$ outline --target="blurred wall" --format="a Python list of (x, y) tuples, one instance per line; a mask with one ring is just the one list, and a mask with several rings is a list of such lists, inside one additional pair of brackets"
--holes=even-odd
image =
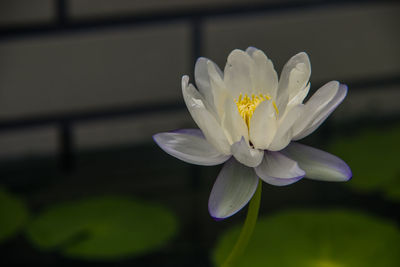
[[(348, 1), (260, 1), (218, 0), (196, 1), (175, 0), (171, 1), (106, 1), (74, 0), (66, 1), (44, 0), (37, 1), (21, 0), (5, 0), (0, 2), (0, 123), (35, 118), (91, 112), (111, 111), (123, 107), (141, 107), (171, 103), (183, 104), (181, 96), (180, 79), (183, 74), (193, 74), (194, 56), (199, 54), (215, 61), (223, 68), (227, 55), (235, 48), (245, 49), (249, 46), (255, 46), (265, 51), (273, 61), (279, 73), (284, 63), (297, 52), (305, 51), (309, 54), (313, 70), (311, 82), (314, 87), (331, 80), (337, 80), (349, 84), (349, 96), (333, 116), (332, 121), (345, 121), (355, 117), (382, 116), (400, 113), (398, 102), (400, 98), (400, 34), (400, 5), (394, 1)], [(157, 132), (194, 126), (186, 109), (176, 111), (155, 113), (132, 117), (127, 116), (83, 121), (71, 124), (74, 145), (79, 149), (89, 149), (102, 147), (151, 142), (151, 135)], [(14, 129), (0, 128), (0, 158), (57, 153), (59, 136), (58, 125), (49, 124), (36, 127)], [(145, 20), (146, 16), (156, 18), (161, 15), (165, 16), (167, 20)], [(352, 90), (351, 84), (357, 85), (357, 90)], [(186, 12), (197, 17), (185, 16)], [(244, 13), (238, 12), (242, 6)]]

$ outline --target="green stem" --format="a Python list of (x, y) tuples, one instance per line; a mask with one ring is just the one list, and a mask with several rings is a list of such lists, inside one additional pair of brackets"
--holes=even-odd
[(249, 204), (246, 218), (239, 237), (235, 245), (230, 254), (221, 267), (230, 267), (234, 266), (238, 258), (242, 255), (245, 250), (252, 235), (257, 221), (259, 209), (260, 206), (262, 183), (260, 179), (256, 191)]

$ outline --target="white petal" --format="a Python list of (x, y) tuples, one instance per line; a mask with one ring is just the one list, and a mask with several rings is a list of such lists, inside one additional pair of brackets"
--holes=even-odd
[(311, 74), (311, 67), (309, 59), (307, 53), (301, 52), (292, 57), (286, 64), (283, 69), (280, 78), (278, 88), (277, 104), (280, 115), (284, 114), (287, 105), (293, 97), (294, 98), (302, 90), (307, 86), (309, 78)]
[(301, 120), (300, 121), (304, 123), (307, 123), (312, 120), (309, 118), (314, 116), (314, 114), (318, 114), (335, 96), (337, 93), (339, 89), (339, 82), (335, 81), (331, 81), (326, 84), (317, 90), (312, 96), (305, 104), (305, 108), (304, 113)]
[(278, 77), (271, 60), (267, 58), (263, 51), (253, 47), (249, 47), (246, 51), (252, 58), (254, 61), (255, 66), (254, 71), (254, 79), (253, 83), (256, 91), (258, 90), (258, 92), (269, 96), (275, 100), (278, 86)]
[(296, 105), (304, 103), (303, 102), (303, 101), (308, 94), (310, 87), (310, 83), (308, 83), (306, 87), (305, 87), (301, 90), (293, 97), (292, 97), (288, 103), (287, 109), (291, 107)]
[(206, 58), (201, 57), (196, 61), (195, 70), (195, 79), (197, 87), (200, 93), (204, 98), (211, 108), (215, 111), (216, 109), (214, 101), (214, 96), (215, 90), (212, 86), (211, 82), (211, 78), (209, 72), (209, 65), (213, 65), (215, 71), (216, 70), (217, 71), (217, 75), (222, 78), (222, 73), (221, 71), (215, 63), (210, 60)]
[(211, 216), (217, 219), (224, 219), (236, 213), (247, 204), (255, 193), (258, 183), (259, 178), (256, 175), (253, 169), (238, 163), (233, 157), (225, 163), (215, 182), (210, 195), (208, 206)]
[(269, 151), (265, 153), (264, 158), (262, 162), (259, 166), (255, 168), (256, 174), (264, 181), (270, 184), (279, 186), (288, 185), (298, 181), (305, 176), (305, 172), (298, 166), (297, 162), (291, 159), (279, 152), (273, 152)]
[(277, 129), (277, 125), (276, 112), (273, 105), (273, 101), (264, 101), (257, 106), (250, 121), (250, 132), (249, 130), (250, 140), (255, 148), (262, 149), (267, 149), (271, 142), (274, 136)]
[(184, 99), (187, 107), (192, 117), (196, 123), (202, 131), (206, 138), (209, 143), (214, 146), (214, 148), (223, 154), (228, 155), (230, 154), (230, 145), (221, 126), (215, 118), (206, 108), (203, 102), (204, 101), (200, 93), (196, 90), (192, 84), (188, 84), (189, 77), (185, 75), (182, 79), (182, 90)]
[(254, 87), (252, 81), (252, 76), (254, 72), (254, 62), (252, 58), (245, 52), (241, 50), (235, 49), (229, 54), (227, 61), (224, 71), (224, 82), (227, 88), (231, 93), (232, 97), (237, 97), (241, 94), (239, 93), (251, 95), (254, 91)]
[(227, 97), (225, 104), (225, 111), (224, 116), (222, 119), (222, 126), (229, 141), (232, 144), (239, 141), (243, 136), (247, 142), (248, 140), (248, 129), (246, 123), (240, 115), (236, 103), (231, 99)]
[(214, 104), (213, 98), (208, 71), (207, 63), (208, 59), (201, 57), (196, 61), (195, 68), (195, 73), (194, 73), (196, 85), (199, 91), (207, 102), (211, 104)]
[(303, 125), (299, 126), (304, 128), (299, 128), (297, 130), (297, 134), (293, 138), (293, 140), (298, 140), (303, 138), (307, 136), (316, 130), (320, 126), (345, 98), (348, 90), (346, 85), (340, 84), (339, 88), (336, 94), (322, 109), (315, 113), (303, 119), (307, 119), (308, 123), (306, 126)]
[(213, 91), (213, 93), (215, 108), (220, 119), (221, 118), (222, 118), (224, 114), (224, 106), (228, 93), (223, 80), (223, 75), (217, 65), (210, 61), (207, 64), (210, 81), (210, 84)]
[(153, 136), (154, 139), (159, 146), (167, 153), (181, 160), (192, 164), (209, 166), (221, 164), (222, 163), (229, 159), (230, 155), (224, 155), (217, 151), (213, 146), (209, 144), (200, 130), (196, 129), (183, 129), (174, 132), (160, 133)]
[(344, 161), (337, 157), (321, 150), (304, 145), (294, 142), (293, 142), (281, 152), (298, 162), (299, 166), (306, 172), (306, 177), (312, 179), (326, 181), (333, 181), (337, 182), (349, 180), (352, 176), (352, 173), (349, 167)]
[(261, 162), (263, 157), (264, 151), (256, 149), (251, 148), (246, 140), (242, 136), (241, 140), (233, 144), (231, 148), (232, 155), (236, 158), (236, 160), (245, 165), (249, 167), (254, 167), (258, 166)]
[(268, 148), (268, 150), (274, 151), (278, 151), (282, 149), (288, 145), (292, 139), (293, 133), (292, 127), (302, 113), (304, 108), (304, 104), (300, 104), (287, 111), (285, 115), (280, 119), (276, 133), (271, 143)]
[(247, 53), (251, 56), (252, 56), (254, 52), (259, 51), (257, 50), (260, 50), (255, 47), (250, 46), (250, 48), (249, 46), (246, 50), (246, 54)]

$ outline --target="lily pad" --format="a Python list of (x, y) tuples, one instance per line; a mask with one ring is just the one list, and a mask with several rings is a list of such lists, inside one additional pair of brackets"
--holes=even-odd
[(347, 183), (355, 189), (364, 192), (383, 192), (386, 198), (391, 200), (400, 201), (400, 167), (398, 154), (400, 150), (400, 125), (394, 128), (375, 130), (369, 130), (352, 137), (343, 137), (332, 143), (330, 151), (344, 160), (351, 166), (353, 173), (353, 179)]
[(120, 196), (108, 196), (67, 203), (57, 204), (40, 214), (28, 227), (27, 234), (30, 241), (40, 249), (46, 251), (58, 251), (66, 257), (91, 260), (112, 260), (139, 255), (153, 251), (162, 247), (173, 237), (177, 230), (177, 221), (174, 215), (166, 208), (156, 204), (147, 203)]
[[(340, 210), (332, 211), (298, 210), (282, 212), (272, 216), (261, 217), (258, 222), (252, 238), (243, 256), (238, 262), (237, 267), (246, 266), (315, 267), (353, 267), (400, 266), (400, 232), (395, 223), (357, 212)], [(213, 254), (213, 260), (216, 266), (220, 266), (230, 252), (238, 237), (241, 226), (235, 226), (225, 232), (219, 240)]]
[(0, 243), (10, 238), (16, 234), (25, 224), (27, 220), (28, 216), (28, 211), (23, 201), (16, 196), (9, 193), (4, 189), (0, 187)]

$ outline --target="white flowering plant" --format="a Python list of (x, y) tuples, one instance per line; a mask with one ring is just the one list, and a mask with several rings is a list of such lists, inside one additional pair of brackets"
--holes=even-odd
[[(195, 81), (197, 88), (189, 82), (189, 77), (185, 75), (182, 79), (182, 92), (187, 108), (200, 129), (185, 129), (155, 134), (153, 139), (167, 153), (179, 159), (192, 164), (211, 166), (224, 163), (210, 194), (208, 208), (212, 217), (218, 220), (224, 219), (231, 216), (240, 210), (253, 198), (259, 202), (261, 191), (261, 181), (277, 186), (291, 185), (303, 178), (337, 182), (350, 180), (352, 173), (346, 162), (331, 154), (296, 142), (307, 136), (316, 130), (344, 99), (347, 93), (347, 86), (336, 81), (329, 82), (320, 88), (303, 104), (310, 88), (311, 67), (308, 55), (303, 52), (296, 54), (284, 66), (279, 79), (272, 62), (260, 49), (250, 47), (243, 51), (235, 48), (229, 55), (223, 72), (208, 58), (198, 58), (195, 67)], [(259, 204), (254, 204), (253, 212), (251, 203), (246, 221), (238, 243), (248, 242), (240, 239), (248, 239), (250, 230), (254, 225), (257, 217)]]

